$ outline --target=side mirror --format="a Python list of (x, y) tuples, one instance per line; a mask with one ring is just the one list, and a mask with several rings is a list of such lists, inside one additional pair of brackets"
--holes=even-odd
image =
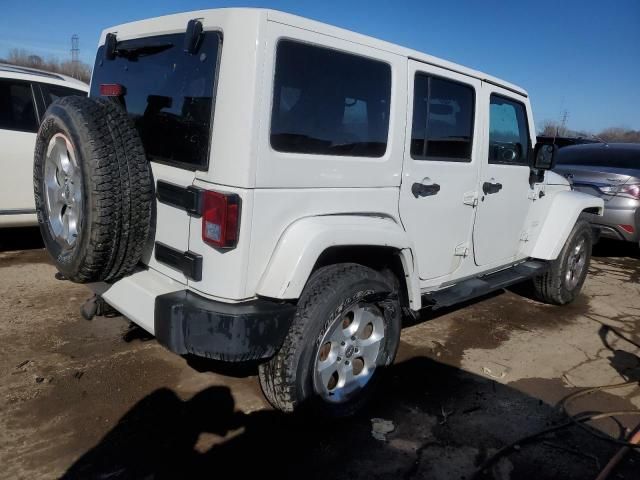
[(542, 170), (550, 170), (555, 167), (558, 148), (556, 144), (551, 144), (537, 143), (534, 149), (533, 161), (532, 168)]

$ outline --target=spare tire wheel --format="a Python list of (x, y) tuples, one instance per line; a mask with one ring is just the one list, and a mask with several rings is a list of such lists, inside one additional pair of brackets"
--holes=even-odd
[(58, 100), (48, 108), (37, 136), (34, 158), (34, 190), (37, 216), (44, 243), (58, 270), (68, 279), (80, 283), (102, 281), (113, 282), (132, 272), (140, 259), (149, 234), (153, 196), (153, 183), (151, 169), (136, 129), (122, 108), (109, 100), (72, 96)]

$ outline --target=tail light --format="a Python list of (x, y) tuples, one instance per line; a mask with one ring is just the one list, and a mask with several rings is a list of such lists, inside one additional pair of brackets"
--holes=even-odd
[(600, 190), (604, 193), (610, 195), (621, 195), (632, 198), (640, 200), (640, 184), (630, 184), (626, 185), (612, 185), (600, 187)]
[(205, 191), (203, 197), (202, 236), (204, 242), (215, 247), (227, 249), (236, 247), (238, 241), (240, 221), (240, 199), (238, 195), (234, 194), (225, 194), (214, 191)]
[(632, 184), (628, 185), (625, 185), (621, 186), (617, 194), (621, 194), (632, 197), (632, 198), (640, 200), (640, 184)]
[(101, 84), (99, 89), (101, 97), (102, 96), (114, 97), (118, 97), (124, 95), (125, 91), (124, 85), (116, 84)]
[(633, 234), (635, 231), (635, 229), (633, 225), (623, 224), (620, 225), (620, 227), (628, 233)]

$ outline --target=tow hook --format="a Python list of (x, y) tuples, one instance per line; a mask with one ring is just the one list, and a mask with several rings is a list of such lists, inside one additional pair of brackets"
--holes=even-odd
[(87, 320), (92, 320), (96, 316), (113, 317), (118, 316), (121, 314), (108, 304), (101, 296), (95, 294), (85, 301), (80, 310), (82, 317)]

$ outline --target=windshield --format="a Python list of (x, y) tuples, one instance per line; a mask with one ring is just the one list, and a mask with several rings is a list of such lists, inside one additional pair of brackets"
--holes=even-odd
[(622, 169), (640, 169), (640, 146), (635, 147), (622, 145), (618, 146), (605, 144), (594, 146), (584, 146), (566, 147), (558, 151), (557, 165), (574, 165), (617, 168)]
[(147, 155), (154, 161), (173, 164), (191, 169), (207, 169), (208, 162), (216, 72), (222, 36), (217, 32), (205, 32), (196, 53), (191, 54), (184, 51), (184, 33), (172, 34), (118, 42), (114, 60), (106, 59), (103, 54), (104, 46), (99, 48), (93, 73), (90, 96), (99, 97), (101, 84), (118, 84), (123, 86), (125, 92), (121, 100), (130, 117), (134, 121), (142, 140)]

